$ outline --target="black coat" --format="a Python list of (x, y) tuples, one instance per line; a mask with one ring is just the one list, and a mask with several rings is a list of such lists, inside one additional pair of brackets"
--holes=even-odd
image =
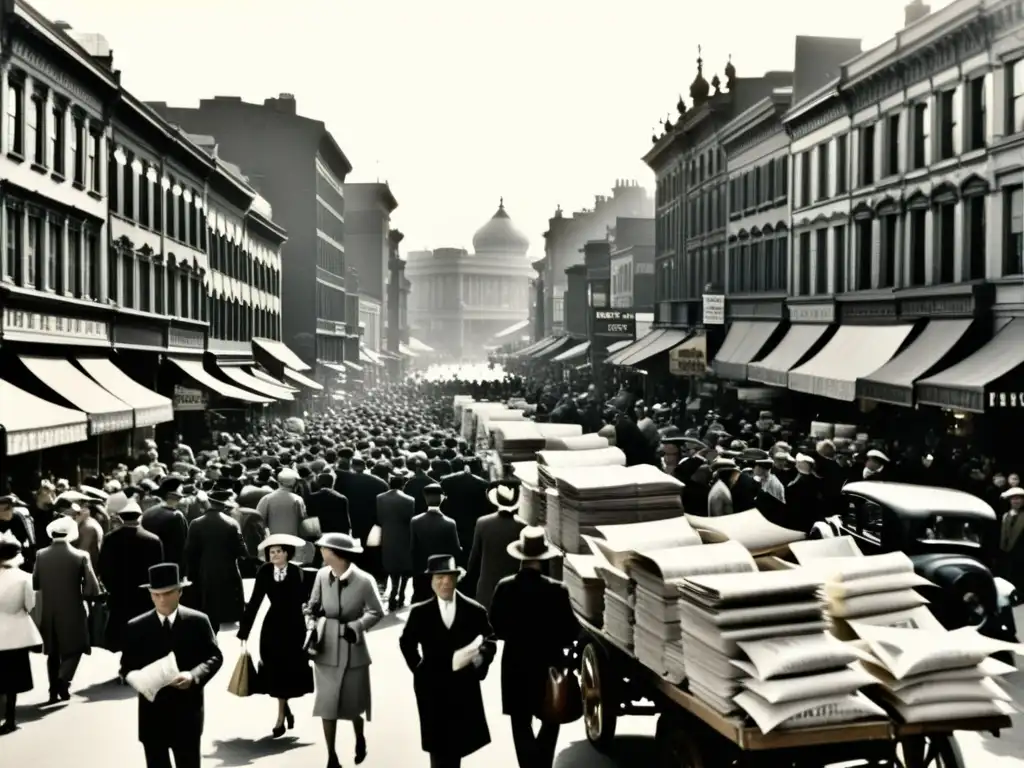
[[(460, 542), (468, 547), (473, 540), (476, 523), (480, 518), (494, 511), (494, 507), (490, 503), (486, 494), (488, 482), (469, 472), (464, 471), (445, 476), (441, 481), (441, 486), (445, 496), (441, 508), (443, 512), (456, 522)], [(469, 551), (463, 551), (457, 559), (460, 565), (465, 566), (469, 556)]]
[(239, 640), (247, 640), (264, 598), (269, 599), (269, 608), (262, 624), (259, 647), (260, 666), (255, 686), (256, 692), (278, 698), (291, 699), (313, 692), (314, 688), (310, 658), (303, 649), (306, 631), (303, 606), (309, 597), (309, 591), (304, 584), (302, 570), (295, 564), (287, 565), (285, 579), (278, 583), (274, 578), (275, 566), (266, 562), (257, 572), (252, 593), (241, 619), (237, 636)]
[(346, 496), (330, 488), (323, 488), (310, 495), (306, 501), (307, 516), (318, 518), (322, 534), (329, 532), (351, 534), (352, 525), (349, 513), (349, 502)]
[(413, 567), (411, 549), (411, 522), (415, 514), (415, 503), (411, 497), (399, 490), (391, 490), (377, 497), (377, 523), (381, 529), (381, 540), (380, 553), (383, 572), (393, 576), (404, 576), (413, 574)]
[(757, 505), (757, 499), (760, 493), (760, 485), (754, 477), (748, 472), (741, 472), (735, 483), (730, 488), (733, 505), (733, 512), (737, 513), (755, 509)]
[(418, 471), (412, 477), (408, 479), (403, 489), (403, 491), (414, 499), (416, 515), (427, 511), (427, 505), (423, 495), (423, 490), (435, 481), (422, 471)]
[(186, 566), (185, 571), (194, 585), (184, 594), (190, 606), (204, 612), (216, 628), (222, 623), (238, 621), (242, 615), (244, 607), (244, 587), (237, 562), (246, 558), (248, 554), (239, 524), (233, 518), (212, 509), (196, 520), (189, 527), (185, 555)]
[(816, 522), (823, 517), (823, 505), (821, 481), (817, 476), (799, 474), (787, 487), (785, 493), (787, 509), (787, 527), (793, 530), (808, 533)]
[(162, 544), (165, 561), (184, 566), (184, 551), (188, 528), (188, 524), (184, 515), (180, 510), (160, 504), (145, 511), (141, 517), (141, 524), (144, 529), (158, 536)]
[(376, 520), (376, 496), (389, 490), (388, 483), (369, 473), (339, 472), (335, 484), (335, 490), (347, 497), (353, 537), (365, 542)]
[(709, 466), (705, 463), (694, 470), (682, 491), (684, 510), (688, 514), (704, 517), (708, 517), (708, 498), (712, 480), (712, 476)]
[(506, 715), (526, 714), (536, 717), (540, 712), (549, 667), (565, 671), (570, 665), (564, 652), (579, 637), (580, 627), (572, 609), (567, 589), (561, 584), (532, 569), (524, 569), (499, 581), (492, 598), (489, 617), (497, 638), (505, 641), (501, 665), (502, 710)]
[(223, 658), (208, 618), (203, 613), (180, 606), (169, 638), (154, 609), (130, 621), (125, 629), (120, 671), (122, 677), (173, 652), (179, 669), (193, 674), (193, 685), (183, 690), (167, 687), (159, 691), (152, 703), (139, 695), (139, 718), (138, 737), (141, 742), (161, 746), (198, 741), (203, 731), (204, 719), (204, 703), (203, 688), (222, 666)]
[(433, 555), (445, 554), (458, 557), (461, 550), (456, 523), (437, 509), (432, 509), (414, 517), (410, 524), (413, 573), (420, 574), (426, 571), (428, 558)]
[(163, 562), (163, 546), (156, 535), (136, 526), (123, 526), (107, 534), (100, 549), (98, 576), (108, 596), (109, 617), (106, 630), (106, 647), (115, 652), (121, 650), (121, 643), (125, 628), (130, 620), (152, 609), (153, 605), (148, 591), (139, 587), (148, 581), (148, 571), (151, 566)]
[[(408, 667), (413, 673), (414, 687), (420, 719), (421, 747), (427, 753), (453, 758), (466, 757), (491, 742), (480, 687), (496, 651), (486, 610), (477, 603), (457, 592), (455, 614), (451, 628), (445, 627), (436, 598), (413, 605), (408, 615), (399, 643)], [(457, 672), (452, 671), (453, 652), (473, 642), (478, 635), (485, 639), (483, 649), (484, 663), (480, 668), (469, 666)]]

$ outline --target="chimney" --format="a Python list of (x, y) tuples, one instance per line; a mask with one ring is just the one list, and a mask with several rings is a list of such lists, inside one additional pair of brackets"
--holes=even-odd
[(923, 2), (923, 0), (912, 0), (905, 8), (905, 26), (908, 27), (925, 17), (931, 12), (931, 7)]
[(276, 98), (267, 98), (264, 102), (264, 106), (269, 107), (280, 113), (292, 115), (296, 115), (296, 100), (294, 94), (286, 93), (282, 93)]
[(52, 24), (53, 28), (61, 32), (68, 33), (73, 27), (67, 22), (63, 20), (55, 20)]

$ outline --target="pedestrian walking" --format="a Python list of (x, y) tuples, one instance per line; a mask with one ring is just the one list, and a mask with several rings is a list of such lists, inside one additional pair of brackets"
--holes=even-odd
[(180, 605), (182, 591), (190, 582), (182, 579), (177, 563), (161, 563), (150, 568), (148, 582), (140, 587), (149, 591), (154, 609), (131, 620), (125, 629), (120, 670), (122, 679), (173, 652), (180, 673), (170, 684), (159, 691), (152, 702), (139, 695), (138, 737), (143, 746), (147, 768), (170, 768), (173, 753), (175, 768), (200, 768), (200, 741), (204, 724), (204, 687), (223, 665), (223, 657), (210, 623), (205, 614)]
[(32, 691), (33, 684), (29, 651), (42, 645), (42, 638), (31, 616), (35, 603), (35, 593), (32, 587), (32, 577), (20, 568), (23, 562), (22, 543), (9, 530), (0, 534), (0, 699), (4, 699), (2, 724), (0, 724), (0, 735), (16, 731), (16, 707), (18, 694)]
[(409, 580), (413, 573), (410, 525), (415, 513), (415, 500), (402, 490), (406, 480), (405, 475), (392, 475), (389, 481), (390, 489), (377, 497), (377, 523), (381, 531), (380, 553), (382, 570), (385, 575), (385, 580), (390, 580), (390, 591), (387, 602), (389, 610), (393, 611), (404, 605)]
[(316, 575), (306, 610), (307, 628), (318, 632), (314, 661), (314, 675), (316, 691), (313, 714), (322, 719), (329, 768), (340, 768), (336, 747), (337, 720), (352, 721), (355, 739), (355, 763), (360, 765), (367, 757), (364, 717), (369, 721), (371, 714), (370, 656), (365, 633), (379, 622), (384, 613), (375, 579), (352, 562), (353, 558), (362, 554), (364, 550), (359, 541), (346, 534), (328, 533), (315, 542), (321, 552), (325, 566)]
[(302, 497), (293, 492), (299, 480), (299, 474), (293, 469), (285, 468), (277, 476), (278, 488), (259, 500), (256, 509), (266, 522), (267, 530), (271, 533), (285, 533), (296, 536), (300, 535), (302, 522), (306, 517), (306, 508)]
[[(457, 565), (453, 555), (442, 554), (430, 557), (425, 572), (435, 597), (412, 606), (399, 642), (401, 651), (411, 672), (420, 720), (421, 747), (430, 757), (430, 768), (460, 768), (462, 759), (491, 743), (483, 704), (480, 683), (485, 678), (496, 649), (486, 610), (477, 602), (456, 591), (457, 582), (465, 576), (465, 570)], [(454, 652), (478, 642), (479, 647), (469, 664), (458, 670), (453, 669)]]
[(292, 562), (298, 550), (305, 546), (305, 540), (288, 534), (271, 534), (258, 545), (258, 550), (267, 560), (256, 573), (253, 590), (241, 619), (237, 637), (245, 645), (264, 599), (270, 601), (260, 634), (259, 657), (260, 663), (254, 692), (276, 698), (278, 705), (277, 719), (271, 733), (277, 739), (294, 726), (294, 717), (288, 701), (313, 692), (314, 686), (309, 657), (303, 649), (306, 627), (303, 609), (307, 596), (301, 569)]
[(509, 554), (508, 546), (517, 540), (526, 523), (516, 515), (519, 509), (521, 494), (520, 482), (515, 479), (503, 479), (491, 483), (487, 489), (487, 500), (497, 510), (477, 520), (468, 566), (469, 590), (483, 607), (489, 608), (495, 587), (502, 578), (514, 574), (518, 569), (520, 563)]
[(535, 733), (533, 721), (541, 712), (550, 668), (570, 675), (570, 661), (566, 651), (579, 637), (580, 629), (565, 586), (542, 574), (542, 564), (561, 554), (547, 542), (543, 528), (531, 526), (523, 529), (518, 540), (508, 545), (508, 554), (521, 563), (519, 572), (500, 581), (495, 589), (490, 608), (490, 621), (497, 638), (505, 641), (501, 667), (502, 709), (509, 718), (518, 761), (521, 768), (551, 768), (560, 727), (558, 723), (542, 721)]
[(415, 575), (414, 579), (413, 602), (420, 602), (429, 598), (431, 593), (430, 578), (426, 568), (430, 557), (438, 555), (450, 555), (458, 561), (461, 550), (456, 523), (440, 510), (445, 497), (439, 484), (432, 484), (423, 488), (422, 494), (427, 504), (427, 510), (415, 516), (410, 523), (412, 560)]
[(163, 479), (156, 493), (161, 501), (157, 505), (147, 508), (145, 501), (139, 503), (144, 511), (140, 522), (144, 529), (158, 536), (162, 543), (165, 561), (183, 565), (184, 550), (188, 527), (185, 516), (178, 508), (182, 498), (181, 486), (182, 482), (181, 478), (170, 476)]
[(244, 591), (238, 561), (247, 558), (247, 552), (239, 523), (228, 514), (238, 507), (230, 491), (214, 491), (209, 494), (210, 508), (189, 526), (184, 555), (185, 572), (195, 585), (188, 594), (186, 602), (206, 614), (216, 634), (222, 625), (238, 621), (242, 616), (244, 605)]

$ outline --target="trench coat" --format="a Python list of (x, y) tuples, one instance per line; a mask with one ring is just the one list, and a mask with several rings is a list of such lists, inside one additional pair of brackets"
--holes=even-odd
[(124, 629), (130, 620), (152, 609), (152, 602), (148, 591), (140, 587), (148, 581), (149, 567), (163, 562), (163, 547), (158, 537), (136, 525), (125, 525), (111, 532), (106, 538), (99, 556), (99, 577), (108, 595), (107, 602), (109, 613), (105, 639), (107, 648), (113, 651), (120, 651)]
[(195, 520), (189, 528), (185, 549), (186, 574), (195, 583), (185, 594), (189, 604), (205, 613), (216, 631), (220, 624), (234, 622), (242, 618), (244, 610), (244, 595), (242, 579), (238, 566), (238, 560), (248, 557), (239, 523), (225, 514), (212, 510)]
[(376, 500), (377, 522), (381, 529), (381, 557), (383, 572), (389, 575), (404, 576), (413, 574), (410, 523), (415, 514), (415, 502), (413, 498), (402, 491), (393, 489), (379, 495)]
[(260, 499), (255, 508), (266, 522), (267, 528), (270, 533), (284, 533), (297, 536), (301, 536), (301, 523), (306, 517), (306, 508), (303, 499), (288, 488), (281, 487)]
[(504, 577), (515, 574), (519, 567), (519, 562), (509, 555), (507, 549), (508, 545), (517, 540), (526, 523), (509, 511), (498, 511), (482, 517), (477, 521), (468, 564), (468, 582), (475, 595), (477, 601), (485, 608), (489, 608), (496, 585)]
[[(413, 676), (413, 684), (420, 720), (421, 748), (429, 754), (450, 758), (466, 757), (491, 742), (483, 703), (480, 683), (485, 677), (496, 650), (486, 610), (476, 602), (457, 592), (455, 614), (451, 628), (445, 627), (436, 597), (412, 606), (399, 642), (401, 651)], [(455, 651), (473, 642), (478, 635), (485, 639), (481, 651), (484, 661), (480, 667), (469, 666), (457, 672), (452, 671), (452, 658)]]
[(45, 653), (66, 656), (91, 652), (86, 608), (83, 600), (98, 596), (100, 589), (88, 555), (62, 540), (53, 543), (38, 553), (33, 574), (33, 586), (41, 595), (41, 616), (40, 627)]

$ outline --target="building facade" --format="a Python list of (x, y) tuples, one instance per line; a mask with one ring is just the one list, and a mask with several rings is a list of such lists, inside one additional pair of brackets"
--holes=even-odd
[[(241, 166), (250, 183), (273, 208), (275, 221), (289, 233), (281, 252), (282, 341), (299, 355), (305, 365), (314, 366), (317, 360), (358, 363), (359, 311), (349, 311), (346, 292), (345, 227), (345, 180), (352, 166), (323, 122), (298, 115), (294, 95), (284, 94), (260, 104), (247, 103), (235, 96), (200, 100), (199, 108), (176, 108), (163, 103), (151, 104), (164, 118), (188, 132), (215, 138), (219, 158)], [(346, 345), (346, 338), (357, 340)]]
[(653, 313), (655, 288), (654, 280), (655, 219), (649, 218), (617, 217), (614, 227), (609, 232), (610, 253), (609, 260), (611, 306), (615, 308), (633, 308), (638, 312)]

